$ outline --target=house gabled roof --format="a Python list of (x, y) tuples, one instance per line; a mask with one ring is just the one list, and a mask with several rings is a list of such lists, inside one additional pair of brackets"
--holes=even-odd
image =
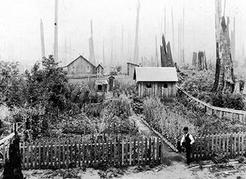
[(175, 67), (136, 67), (134, 71), (134, 75), (133, 77), (136, 82), (178, 82), (177, 71)]
[(81, 58), (83, 59), (88, 63), (95, 67), (97, 67), (95, 65), (91, 63), (91, 62), (81, 55), (67, 65), (64, 67), (68, 67), (69, 66), (77, 60)]
[(100, 64), (98, 64), (96, 68), (96, 69), (100, 67), (104, 69), (102, 65)]
[(131, 65), (139, 67), (139, 65), (131, 62), (127, 62), (127, 64), (131, 64)]

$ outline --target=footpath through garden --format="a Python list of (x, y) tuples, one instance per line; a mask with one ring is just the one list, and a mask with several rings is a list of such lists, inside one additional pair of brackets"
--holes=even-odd
[(164, 162), (168, 162), (168, 161), (172, 160), (177, 161), (185, 160), (184, 156), (182, 156), (179, 152), (178, 154), (174, 147), (170, 146), (170, 144), (163, 136), (153, 129), (143, 120), (141, 116), (134, 114), (130, 119), (135, 122), (135, 124), (138, 128), (139, 129), (139, 133), (144, 135), (148, 137), (154, 136), (156, 137), (160, 137), (162, 140), (162, 149), (164, 160), (169, 160), (167, 161), (162, 161)]

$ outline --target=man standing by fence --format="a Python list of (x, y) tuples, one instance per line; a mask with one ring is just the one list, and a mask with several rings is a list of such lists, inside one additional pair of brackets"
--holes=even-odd
[(194, 139), (192, 135), (190, 133), (189, 135), (188, 128), (189, 127), (184, 127), (183, 129), (184, 135), (183, 135), (181, 140), (181, 144), (186, 150), (186, 154), (187, 164), (189, 165), (191, 161), (190, 156), (191, 158), (191, 151), (193, 142), (194, 144)]

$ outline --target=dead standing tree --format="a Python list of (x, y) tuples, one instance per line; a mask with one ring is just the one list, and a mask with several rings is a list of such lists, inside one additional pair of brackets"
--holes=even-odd
[(162, 36), (162, 46), (160, 46), (161, 58), (161, 66), (164, 67), (174, 67), (173, 58), (172, 60), (172, 55), (171, 51), (170, 42), (169, 42), (166, 44), (165, 38), (163, 34)]
[(197, 53), (198, 52), (193, 52), (192, 65), (193, 67), (199, 71), (203, 70), (207, 70), (208, 69), (206, 57), (205, 52), (206, 51), (202, 52), (204, 51), (200, 51)]
[(197, 52), (193, 52), (192, 62), (192, 66), (196, 68), (197, 64)]
[(235, 80), (233, 70), (233, 64), (231, 56), (230, 42), (229, 33), (229, 18), (227, 18), (227, 25), (226, 22), (224, 15), (221, 19), (221, 26), (219, 36), (219, 40), (216, 44), (216, 67), (215, 80), (214, 85), (212, 90), (214, 91), (218, 91), (223, 93), (226, 92), (230, 92), (232, 93), (234, 89)]
[(198, 53), (198, 62), (197, 66), (198, 64), (198, 69), (199, 71), (203, 70), (207, 70), (207, 63), (206, 59), (205, 50), (204, 52), (200, 51)]

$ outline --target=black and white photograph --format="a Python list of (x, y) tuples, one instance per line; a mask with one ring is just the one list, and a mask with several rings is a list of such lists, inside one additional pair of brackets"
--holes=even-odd
[(0, 179), (153, 179), (246, 179), (246, 0), (0, 0)]

